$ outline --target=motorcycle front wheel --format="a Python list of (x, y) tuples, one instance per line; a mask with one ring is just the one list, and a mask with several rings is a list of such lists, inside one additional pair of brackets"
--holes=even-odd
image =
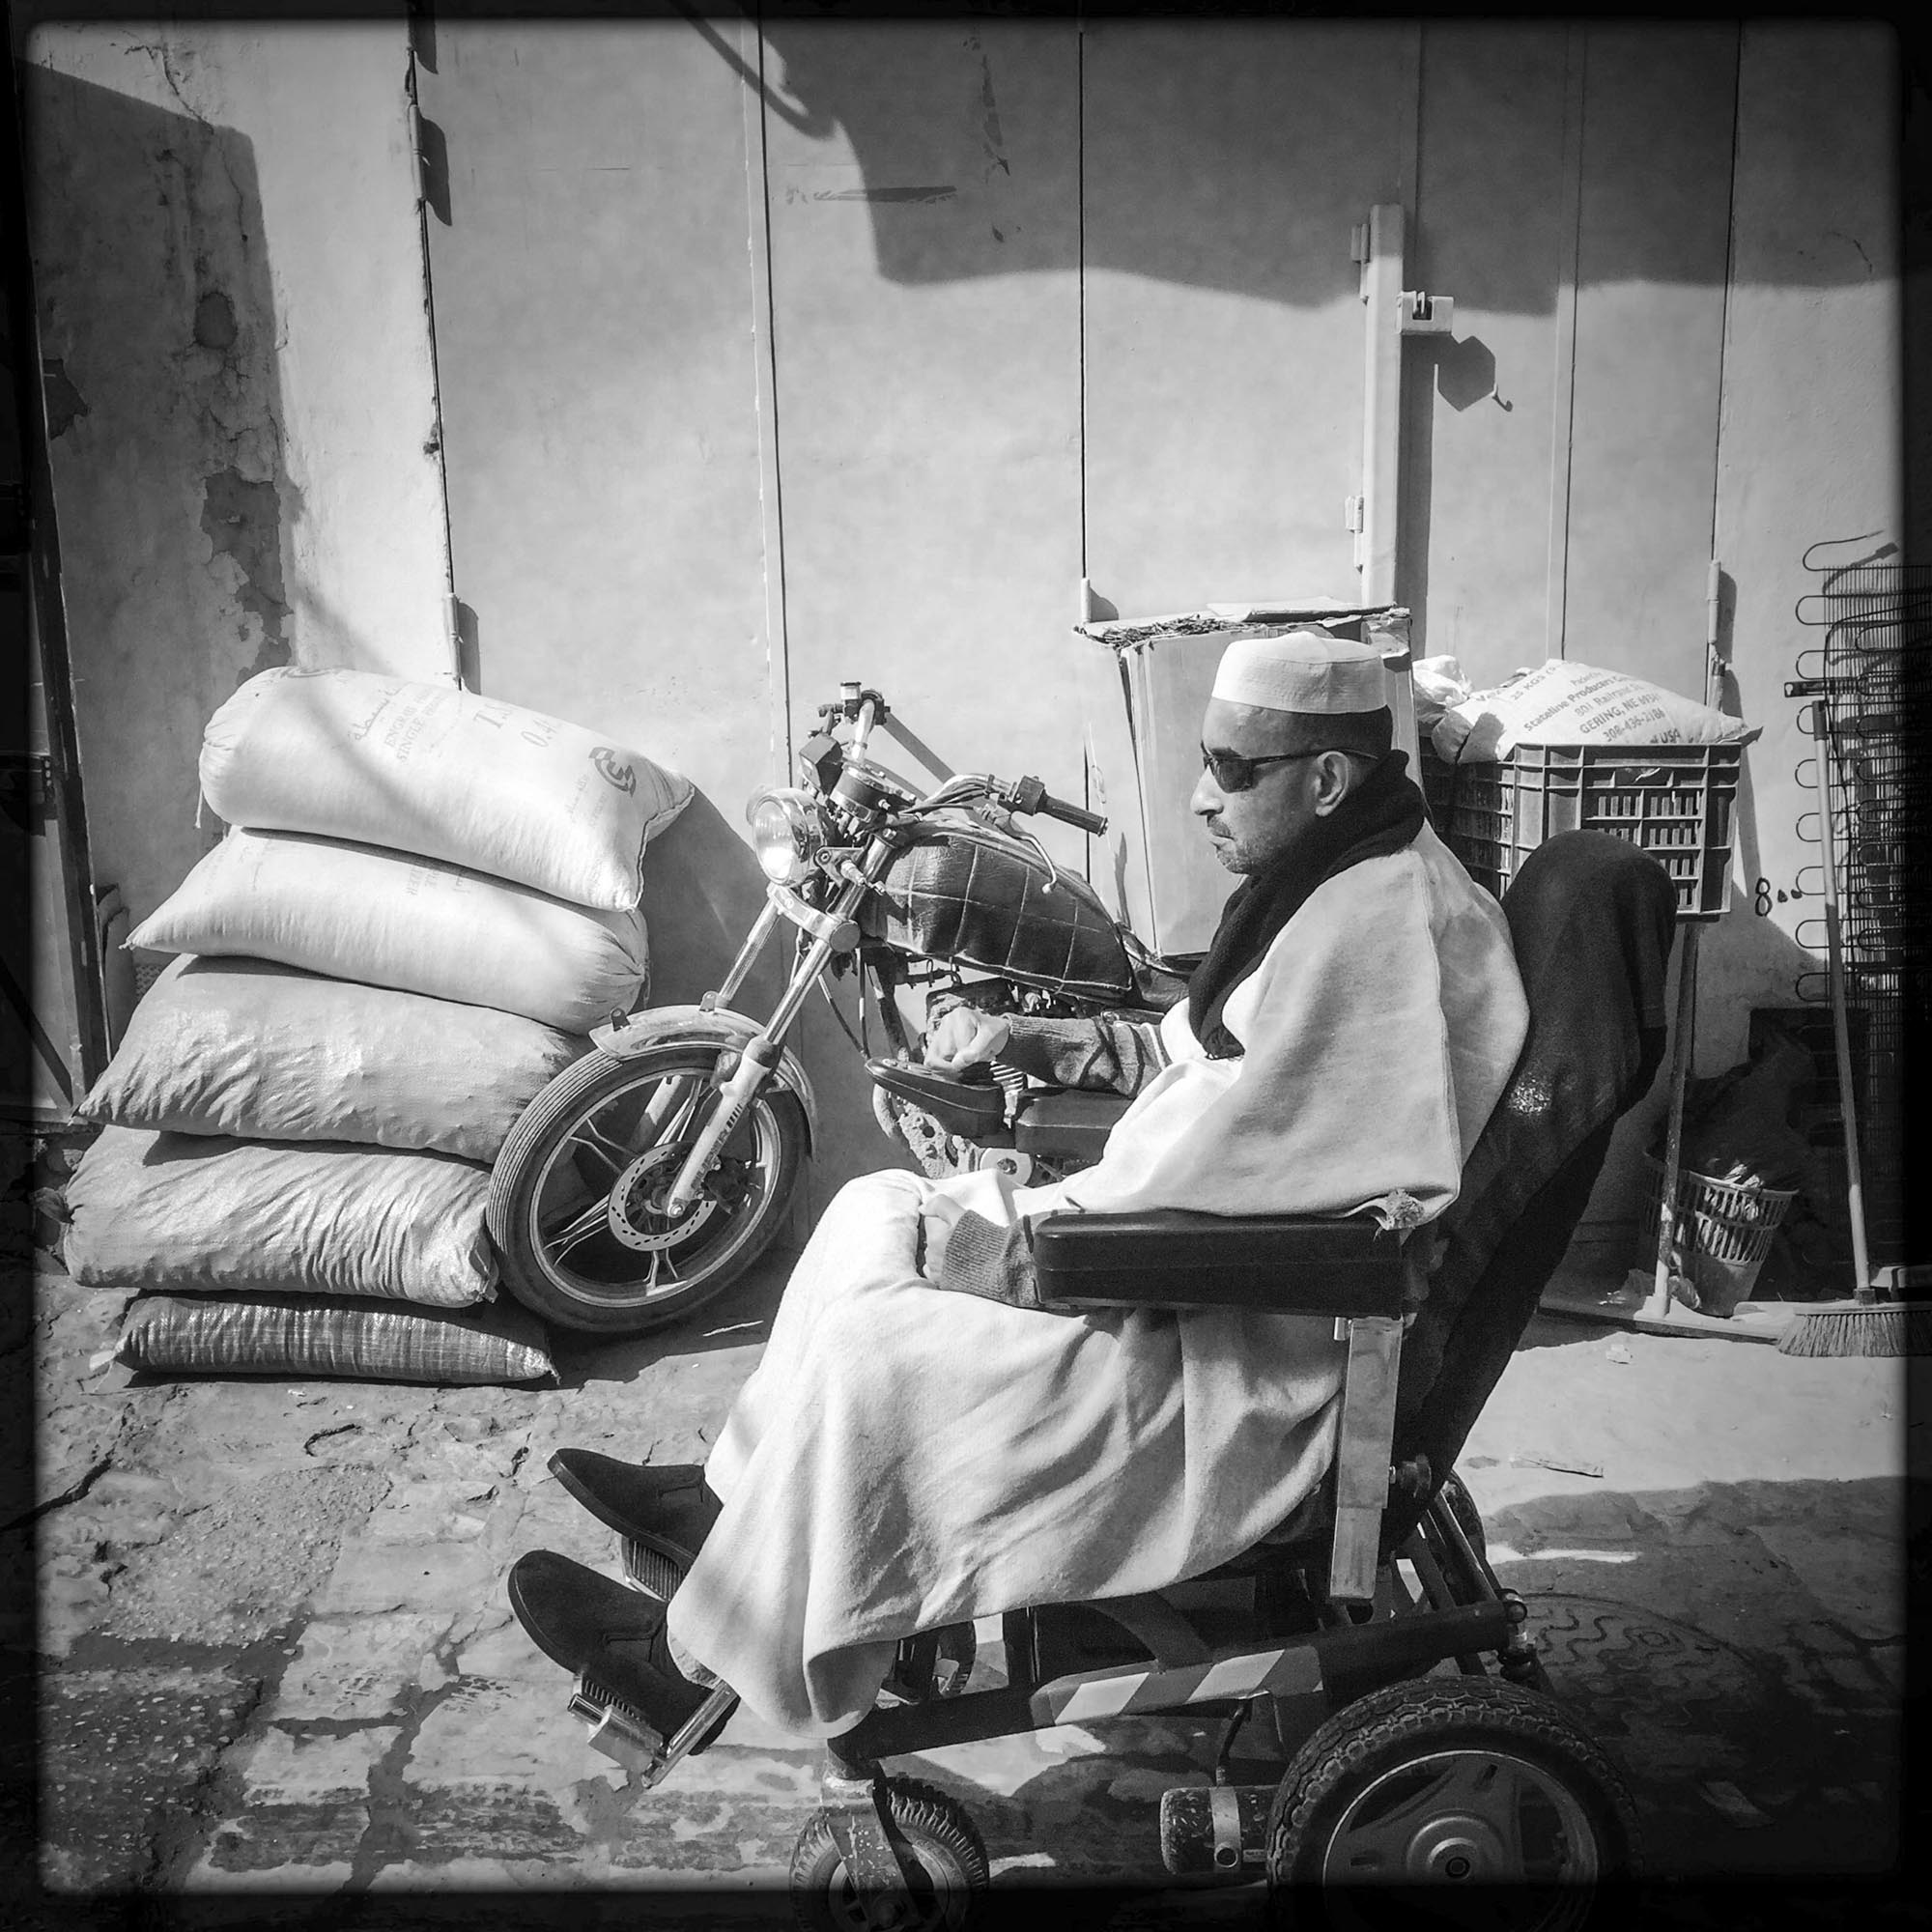
[(680, 1215), (667, 1215), (662, 1205), (715, 1098), (712, 1077), (721, 1049), (700, 1043), (666, 1043), (621, 1060), (598, 1052), (566, 1069), (531, 1102), (509, 1135), (493, 1170), (486, 1219), (508, 1292), (544, 1320), (569, 1329), (610, 1335), (639, 1333), (693, 1313), (739, 1277), (765, 1249), (781, 1226), (805, 1150), (808, 1123), (797, 1097), (779, 1089), (760, 1093), (726, 1140), (697, 1200)]

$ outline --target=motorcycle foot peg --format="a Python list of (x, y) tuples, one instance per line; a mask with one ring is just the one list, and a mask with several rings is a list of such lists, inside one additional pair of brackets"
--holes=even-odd
[(1264, 1866), (1266, 1827), (1276, 1786), (1211, 1785), (1171, 1788), (1162, 1794), (1159, 1806), (1160, 1850), (1165, 1869), (1177, 1876), (1217, 1875), (1231, 1880), (1255, 1877)]
[(622, 1538), (623, 1579), (631, 1588), (667, 1604), (685, 1578), (685, 1566), (631, 1537)]

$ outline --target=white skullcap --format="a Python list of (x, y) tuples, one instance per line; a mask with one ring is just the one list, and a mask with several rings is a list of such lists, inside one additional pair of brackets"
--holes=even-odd
[(1210, 696), (1231, 703), (1291, 713), (1319, 716), (1353, 715), (1382, 710), (1389, 703), (1380, 653), (1368, 645), (1335, 638), (1318, 629), (1300, 629), (1284, 635), (1246, 637), (1229, 643), (1221, 660)]

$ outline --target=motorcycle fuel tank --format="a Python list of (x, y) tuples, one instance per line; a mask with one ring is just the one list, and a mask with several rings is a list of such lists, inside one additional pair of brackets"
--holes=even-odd
[(914, 953), (1101, 1003), (1130, 1000), (1135, 982), (1120, 928), (1087, 882), (1063, 870), (1056, 877), (1038, 856), (1018, 841), (987, 828), (929, 826), (895, 856), (866, 918), (867, 932)]

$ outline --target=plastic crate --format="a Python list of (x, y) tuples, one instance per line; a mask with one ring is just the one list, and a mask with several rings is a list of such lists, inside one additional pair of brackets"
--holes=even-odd
[(1732, 814), (1743, 756), (1739, 745), (1521, 745), (1501, 762), (1450, 766), (1425, 743), (1422, 753), (1424, 790), (1434, 825), (1475, 880), (1500, 896), (1528, 852), (1560, 832), (1581, 829), (1606, 832), (1633, 841), (1662, 863), (1676, 887), (1680, 920), (1716, 920), (1727, 905)]

